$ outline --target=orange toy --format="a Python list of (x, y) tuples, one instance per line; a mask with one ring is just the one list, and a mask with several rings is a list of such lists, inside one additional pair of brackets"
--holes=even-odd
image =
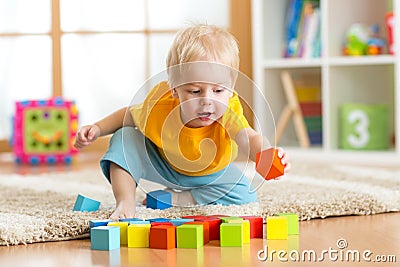
[(275, 179), (276, 178), (284, 174), (284, 165), (282, 165), (281, 160), (278, 156), (278, 150), (273, 148), (271, 148), (257, 153), (256, 156), (256, 171), (267, 180)]
[(159, 226), (154, 226), (150, 228), (149, 244), (150, 248), (161, 249), (174, 249), (176, 246), (175, 226), (163, 225), (157, 225)]

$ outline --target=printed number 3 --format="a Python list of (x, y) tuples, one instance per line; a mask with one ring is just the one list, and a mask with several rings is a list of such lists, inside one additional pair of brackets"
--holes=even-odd
[(368, 115), (363, 111), (361, 110), (355, 110), (351, 112), (350, 112), (348, 116), (348, 122), (352, 124), (356, 123), (354, 126), (354, 130), (355, 134), (350, 134), (347, 138), (348, 143), (352, 146), (356, 148), (361, 148), (367, 145), (369, 141), (370, 137), (370, 133), (368, 132), (368, 128), (370, 123)]

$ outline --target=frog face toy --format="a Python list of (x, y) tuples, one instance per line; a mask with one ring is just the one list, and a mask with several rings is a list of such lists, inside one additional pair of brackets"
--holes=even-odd
[(22, 101), (16, 103), (16, 112), (14, 120), (14, 151), (17, 163), (28, 163), (32, 164), (47, 163), (71, 163), (72, 157), (77, 151), (73, 146), (73, 142), (76, 132), (78, 124), (78, 113), (74, 102), (70, 101), (66, 101), (61, 98), (55, 98), (47, 100), (40, 100)]

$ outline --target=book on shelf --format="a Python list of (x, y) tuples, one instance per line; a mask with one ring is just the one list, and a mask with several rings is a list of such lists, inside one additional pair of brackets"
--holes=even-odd
[(286, 15), (286, 36), (284, 53), (284, 57), (289, 58), (293, 57), (312, 58), (320, 57), (321, 52), (320, 31), (320, 19), (319, 0), (289, 0)]

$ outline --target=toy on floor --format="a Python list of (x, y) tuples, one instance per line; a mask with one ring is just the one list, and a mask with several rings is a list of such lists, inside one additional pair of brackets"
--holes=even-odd
[(73, 211), (88, 211), (86, 212), (96, 211), (99, 209), (100, 203), (99, 201), (86, 197), (80, 194), (78, 194), (78, 195), (73, 208)]
[(275, 179), (284, 174), (284, 166), (281, 162), (280, 158), (278, 156), (278, 150), (274, 148), (271, 148), (257, 153), (256, 156), (256, 171), (263, 177), (267, 180)]
[(72, 156), (78, 151), (73, 147), (73, 142), (78, 126), (78, 112), (74, 102), (65, 100), (59, 97), (43, 100), (31, 100), (16, 102), (16, 110), (13, 123), (13, 147), (16, 163), (23, 163), (34, 164), (45, 163), (49, 164), (60, 163), (72, 163)]
[[(111, 222), (107, 220), (94, 220), (89, 222), (91, 237), (91, 242), (101, 242), (97, 245), (92, 243), (92, 249), (98, 249), (107, 250), (109, 239), (105, 238), (111, 234), (109, 233), (103, 238), (105, 227), (119, 227), (118, 236), (114, 233), (113, 237), (117, 239), (121, 245), (127, 245), (127, 247), (145, 247), (161, 249), (186, 248), (200, 248), (212, 240), (220, 240), (220, 247), (241, 247), (251, 242), (251, 238), (263, 238), (263, 218), (256, 216), (243, 216), (237, 217), (222, 215), (214, 215), (206, 216), (202, 215), (200, 216), (184, 216), (185, 218), (172, 219), (162, 218), (155, 218), (143, 220), (137, 218), (123, 219), (119, 222)], [(298, 235), (298, 215), (293, 213), (281, 213), (276, 216), (267, 217), (266, 235), (267, 239), (288, 239), (288, 235)], [(169, 225), (153, 225), (153, 223), (169, 223)], [(174, 226), (171, 222), (179, 223), (179, 226)], [(98, 229), (101, 231), (93, 231), (93, 229)], [(102, 235), (99, 237), (94, 237), (97, 235)]]
[(266, 231), (267, 239), (278, 240), (284, 239), (288, 239), (288, 235), (298, 235), (299, 233), (298, 219), (298, 215), (293, 213), (281, 213), (276, 216), (268, 217), (266, 224), (267, 224)]
[(91, 249), (94, 250), (112, 250), (120, 248), (120, 228), (115, 226), (99, 226), (91, 229), (91, 237), (90, 235), (91, 243)]
[(159, 209), (161, 210), (172, 207), (172, 197), (171, 193), (163, 190), (155, 190), (157, 191), (153, 191), (146, 194), (146, 208)]

